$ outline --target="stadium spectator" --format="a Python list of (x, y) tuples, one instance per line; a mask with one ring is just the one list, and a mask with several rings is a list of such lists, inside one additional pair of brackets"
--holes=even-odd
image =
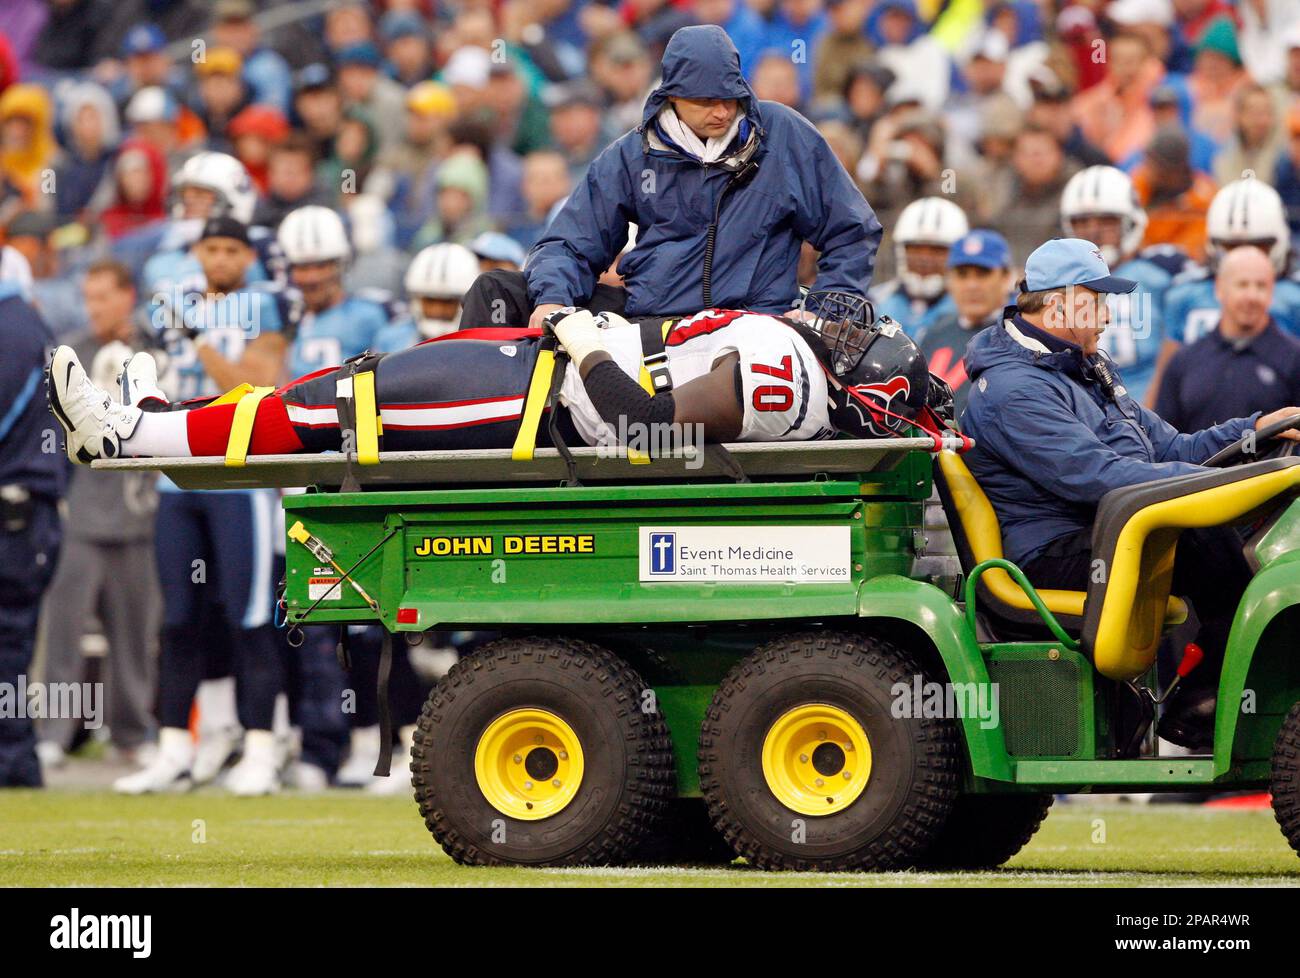
[(799, 74), (795, 65), (786, 54), (771, 49), (761, 56), (753, 72), (752, 85), (756, 97), (762, 100), (777, 102), (795, 110), (800, 110), (804, 103), (801, 95)]
[(1296, 105), (1289, 111), (1286, 121), (1287, 140), (1285, 144), (1285, 150), (1279, 157), (1274, 173), (1273, 182), (1286, 206), (1288, 223), (1293, 237), (1300, 233), (1300, 105)]
[(883, 0), (872, 12), (868, 20), (868, 35), (877, 45), (877, 60), (900, 80), (906, 80), (926, 108), (937, 111), (944, 105), (950, 88), (950, 58), (938, 40), (925, 32), (913, 0)]
[(542, 235), (556, 206), (568, 197), (573, 185), (565, 158), (558, 153), (548, 150), (534, 153), (525, 158), (521, 188), (528, 210), (507, 229), (507, 234), (525, 249), (531, 248)]
[(349, 195), (361, 192), (369, 177), (379, 151), (380, 139), (377, 126), (367, 111), (357, 106), (346, 108), (333, 144), (331, 155), (324, 161), (320, 183), (325, 193), (336, 195), (332, 201), (341, 207)]
[(1193, 70), (1187, 76), (1186, 83), (1193, 105), (1190, 126), (1204, 133), (1221, 146), (1232, 133), (1232, 103), (1237, 90), (1246, 80), (1237, 46), (1234, 24), (1230, 16), (1224, 15), (1213, 20), (1206, 28), (1197, 44)]
[(571, 177), (575, 183), (582, 179), (590, 163), (606, 144), (610, 135), (602, 126), (602, 101), (599, 89), (588, 81), (577, 81), (560, 84), (548, 89), (544, 96), (544, 102), (550, 111), (550, 132), (553, 148), (563, 156), (568, 166)]
[(420, 217), (420, 191), (429, 170), (447, 155), (453, 143), (449, 128), (457, 113), (455, 99), (448, 87), (438, 82), (424, 81), (411, 88), (406, 96), (405, 133), (399, 142), (381, 151), (364, 189), (377, 194), (387, 201), (399, 224), (417, 227)]
[(737, 49), (743, 75), (748, 77), (757, 61), (758, 56), (766, 45), (765, 22), (757, 4), (742, 0), (693, 0), (691, 7), (697, 24), (718, 26), (725, 30)]
[(886, 93), (894, 79), (893, 73), (872, 60), (853, 65), (848, 74), (842, 90), (843, 103), (850, 123), (858, 132), (864, 142), (869, 138), (876, 123), (886, 114)]
[(971, 338), (984, 328), (1001, 322), (1003, 311), (1011, 298), (1012, 280), (1010, 247), (1001, 235), (987, 230), (975, 230), (954, 242), (947, 256), (946, 286), (953, 308), (936, 316), (920, 330), (916, 340), (926, 358), (930, 372), (946, 381), (953, 391), (955, 411), (958, 417), (965, 408), (969, 392), (964, 362), (966, 348)]
[(413, 247), (420, 248), (432, 244), (448, 241), (465, 244), (490, 227), (485, 211), (487, 193), (488, 171), (476, 154), (466, 149), (451, 153), (438, 168), (436, 180), (437, 190), (434, 213), (415, 236)]
[(1010, 243), (1014, 257), (1021, 260), (1042, 242), (1056, 235), (1059, 224), (1059, 200), (1065, 185), (1077, 170), (1077, 165), (1067, 159), (1061, 146), (1051, 131), (1027, 124), (1017, 135), (1011, 159), (1012, 171), (1010, 179), (989, 191), (991, 212), (994, 216), (992, 223)]
[(1155, 130), (1155, 120), (1149, 102), (1151, 93), (1163, 78), (1164, 70), (1158, 59), (1153, 56), (1146, 38), (1135, 32), (1121, 32), (1112, 37), (1106, 45), (1107, 74), (1105, 79), (1075, 96), (1072, 108), (1073, 116), (1085, 139), (1103, 150), (1113, 162), (1124, 159), (1148, 144)]
[(48, 12), (45, 22), (36, 38), (32, 56), (36, 63), (54, 72), (74, 72), (92, 67), (98, 61), (103, 44), (102, 27), (109, 15), (109, 5), (106, 0), (47, 0)]
[(1193, 169), (1190, 160), (1190, 144), (1186, 133), (1175, 125), (1157, 130), (1147, 150), (1145, 159), (1133, 172), (1133, 182), (1140, 201), (1148, 215), (1148, 224), (1144, 245), (1171, 244), (1180, 248), (1196, 261), (1202, 260), (1205, 253), (1205, 216), (1214, 193), (1214, 184), (1210, 177)]
[(303, 67), (295, 77), (294, 102), (294, 118), (304, 134), (313, 143), (316, 159), (321, 160), (328, 156), (342, 119), (342, 100), (330, 69), (325, 65), (317, 63)]
[(59, 148), (53, 134), (53, 109), (50, 97), (42, 86), (28, 82), (9, 86), (0, 97), (0, 173), (9, 192), (3, 206), (9, 214), (18, 207), (46, 208), (52, 204), (49, 169), (59, 162)]
[[(1191, 112), (1192, 103), (1185, 85), (1166, 82), (1156, 88), (1151, 95), (1151, 106), (1155, 118), (1157, 131), (1170, 127), (1183, 130), (1189, 140), (1189, 159), (1193, 169), (1208, 175), (1212, 172), (1214, 158), (1219, 151), (1219, 146), (1211, 138), (1197, 130), (1188, 128)], [(1130, 172), (1142, 161), (1143, 153), (1138, 152), (1118, 165)]]
[(1028, 123), (1048, 129), (1056, 137), (1068, 159), (1080, 167), (1111, 164), (1107, 154), (1089, 141), (1066, 108), (1072, 102), (1069, 90), (1056, 72), (1046, 65), (1041, 65), (1028, 78), (1031, 100), (1025, 116)]
[(1171, 48), (1165, 62), (1170, 73), (1186, 74), (1193, 69), (1196, 51), (1207, 29), (1213, 21), (1231, 13), (1232, 7), (1223, 0), (1174, 0), (1174, 20), (1170, 34)]
[(408, 89), (431, 78), (434, 68), (428, 29), (420, 15), (412, 11), (391, 10), (382, 17), (379, 24), (379, 34), (383, 44), (384, 72), (403, 87)]
[(380, 73), (381, 60), (378, 50), (372, 42), (365, 41), (349, 45), (336, 53), (337, 84), (344, 108), (363, 111), (376, 127), (379, 142), (385, 146), (398, 142), (402, 137), (404, 113), (404, 91), (400, 85)]
[(827, 0), (827, 27), (819, 36), (811, 59), (813, 74), (813, 98), (818, 103), (833, 103), (841, 98), (855, 66), (869, 61), (874, 53), (874, 47), (866, 37), (864, 28), (872, 6), (871, 0)]
[(985, 113), (997, 110), (998, 104), (1014, 107), (1014, 102), (1004, 86), (1009, 48), (1004, 36), (999, 30), (988, 33), (962, 70), (964, 91), (954, 94), (948, 101), (943, 112), (949, 137), (967, 149), (977, 141)]
[(217, 0), (213, 7), (212, 42), (215, 46), (234, 50), (242, 58), (242, 79), (251, 92), (252, 101), (272, 107), (283, 115), (289, 113), (292, 83), (291, 71), (284, 57), (272, 48), (262, 44), (260, 29), (254, 17), (256, 6), (251, 0)]
[(289, 211), (308, 204), (325, 204), (328, 195), (318, 187), (313, 145), (307, 136), (295, 130), (271, 148), (267, 163), (266, 190), (258, 201), (254, 214), (254, 223), (274, 229)]
[(115, 239), (139, 230), (166, 217), (167, 173), (166, 162), (161, 152), (153, 145), (138, 138), (125, 141), (117, 155), (113, 170), (116, 192), (114, 202), (99, 215), (102, 225), (109, 237)]
[(235, 116), (253, 101), (253, 95), (242, 78), (243, 60), (240, 54), (232, 48), (213, 47), (207, 50), (206, 56), (194, 65), (197, 93), (193, 109), (203, 123), (207, 133), (207, 149), (229, 153), (234, 148), (227, 128)]
[(620, 31), (595, 40), (592, 45), (589, 66), (590, 77), (604, 92), (607, 102), (604, 113), (609, 130), (617, 136), (640, 125), (643, 102), (652, 85), (654, 66), (644, 44), (635, 33)]
[(143, 88), (161, 86), (175, 92), (179, 90), (182, 79), (165, 51), (167, 40), (161, 29), (153, 23), (138, 23), (126, 35), (122, 43), (123, 72), (114, 84), (113, 91), (119, 105), (123, 108), (133, 94)]
[(182, 108), (170, 92), (161, 87), (155, 86), (138, 90), (125, 108), (124, 118), (129, 128), (130, 135), (150, 144), (163, 154), (168, 163), (169, 171), (173, 170), (187, 153), (188, 149), (181, 124)]
[[(152, 706), (156, 685), (156, 639), (162, 602), (153, 558), (155, 514), (158, 504), (154, 472), (96, 473), (78, 465), (72, 469), (67, 492), (67, 527), (62, 552), (46, 598), (41, 628), (45, 647), (43, 680), (48, 683), (77, 683), (83, 678), (82, 643), (89, 624), (97, 618), (108, 642), (105, 722), (121, 759), (135, 762), (153, 727)], [(144, 348), (145, 338), (136, 314), (136, 292), (130, 268), (111, 260), (91, 264), (82, 283), (86, 330), (68, 341), (90, 367), (94, 380), (110, 392), (119, 389), (116, 380), (121, 364), (132, 352)], [(40, 726), (38, 751), (45, 767), (56, 766), (73, 743), (78, 724), (74, 718), (46, 719)]]
[(1195, 432), (1233, 418), (1259, 412), (1266, 414), (1300, 400), (1300, 340), (1284, 332), (1270, 313), (1276, 271), (1266, 255), (1256, 248), (1240, 245), (1222, 258), (1214, 284), (1221, 313), (1213, 331), (1181, 349), (1170, 360), (1163, 374), (1155, 409), (1159, 415), (1180, 431)]
[[(547, 109), (542, 98), (533, 92), (522, 68), (510, 60), (491, 63), (487, 79), (481, 94), (482, 102), (480, 114), (485, 122), (491, 125), (495, 142), (521, 155), (551, 143)], [(596, 92), (595, 86), (591, 86), (591, 91)]]
[(1233, 99), (1234, 122), (1232, 134), (1220, 151), (1214, 162), (1214, 177), (1221, 186), (1251, 173), (1267, 181), (1272, 178), (1284, 146), (1284, 135), (1279, 125), (1276, 103), (1273, 97), (1263, 85), (1252, 82), (1239, 87)]
[(55, 210), (60, 219), (78, 219), (93, 206), (98, 190), (101, 198), (106, 194), (101, 189), (120, 139), (120, 125), (117, 109), (107, 91), (94, 83), (84, 82), (73, 86), (63, 99), (61, 113), (65, 150), (64, 157), (56, 169), (55, 192)]
[(505, 234), (493, 231), (486, 231), (474, 238), (469, 245), (471, 251), (479, 261), (480, 271), (487, 271), (498, 269), (509, 271), (518, 271), (524, 263), (525, 251), (519, 244)]
[(227, 131), (233, 145), (234, 154), (243, 164), (259, 193), (265, 194), (268, 187), (268, 173), (270, 153), (274, 147), (289, 134), (288, 121), (274, 108), (266, 105), (254, 104), (245, 108), (232, 119)]

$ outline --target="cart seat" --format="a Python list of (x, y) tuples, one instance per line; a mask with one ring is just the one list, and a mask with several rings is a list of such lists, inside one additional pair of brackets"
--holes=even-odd
[[(988, 559), (1004, 557), (1001, 529), (993, 507), (959, 454), (946, 450), (938, 453), (934, 467), (934, 478), (953, 536), (964, 573), (969, 574), (976, 565)], [(984, 573), (976, 584), (981, 609), (989, 613), (1000, 631), (1020, 636), (1047, 632), (1040, 616), (1024, 592), (1005, 570), (994, 568)], [(1079, 590), (1041, 589), (1037, 593), (1065, 630), (1076, 637), (1083, 630), (1088, 591)], [(1175, 625), (1187, 619), (1187, 607), (1180, 598), (1168, 596), (1162, 625)]]
[(1285, 457), (1115, 489), (1105, 495), (1100, 503), (1092, 537), (1092, 554), (1108, 571), (1104, 580), (1090, 583), (1080, 638), (1083, 652), (1091, 657), (1099, 672), (1111, 679), (1133, 679), (1145, 673), (1154, 662), (1162, 628), (1156, 614), (1163, 610), (1166, 623), (1177, 540), (1183, 529), (1249, 523), (1300, 494), (1300, 457)]

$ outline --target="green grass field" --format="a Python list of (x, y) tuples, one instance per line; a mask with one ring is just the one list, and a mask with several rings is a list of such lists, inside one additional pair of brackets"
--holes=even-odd
[(1300, 885), (1300, 860), (1284, 842), (1270, 811), (1209, 809), (1179, 805), (1145, 806), (1075, 802), (1057, 805), (1029, 848), (999, 872), (963, 874), (778, 874), (752, 871), (739, 864), (723, 869), (628, 868), (531, 870), (466, 868), (455, 865), (432, 841), (410, 801), (340, 793), (245, 800), (214, 793), (124, 799), (102, 791), (0, 792), (0, 884), (15, 886), (675, 886), (882, 886), (951, 885), (955, 886)]

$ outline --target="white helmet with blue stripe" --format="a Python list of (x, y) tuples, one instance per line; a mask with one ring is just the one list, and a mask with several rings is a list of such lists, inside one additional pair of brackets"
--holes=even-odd
[(1207, 234), (1206, 252), (1211, 264), (1216, 264), (1230, 249), (1243, 245), (1255, 245), (1266, 251), (1279, 275), (1286, 271), (1290, 246), (1290, 232), (1283, 203), (1277, 191), (1266, 183), (1254, 177), (1247, 177), (1227, 184), (1217, 192), (1208, 210), (1206, 222)]
[(945, 289), (945, 278), (943, 274), (922, 275), (909, 269), (905, 248), (910, 245), (929, 245), (947, 248), (970, 231), (966, 213), (956, 203), (941, 197), (933, 196), (918, 199), (907, 205), (900, 214), (894, 228), (893, 237), (898, 274), (908, 295), (928, 299), (937, 298)]

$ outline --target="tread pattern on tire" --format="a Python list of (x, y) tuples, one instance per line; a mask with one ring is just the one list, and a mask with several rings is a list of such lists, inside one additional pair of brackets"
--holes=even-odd
[(1283, 721), (1276, 740), (1272, 757), (1270, 786), (1273, 812), (1284, 836), (1295, 852), (1300, 855), (1300, 703), (1296, 703), (1291, 709)]
[(660, 711), (642, 712), (641, 695), (647, 687), (638, 674), (619, 657), (595, 644), (559, 636), (496, 639), (454, 665), (435, 687), (422, 708), (411, 751), (414, 795), (427, 828), (456, 863), (489, 866), (513, 865), (465, 839), (443, 809), (430, 801), (431, 787), (427, 776), (436, 718), (445, 705), (473, 685), (478, 676), (526, 656), (541, 657), (583, 679), (594, 679), (602, 685), (604, 698), (619, 705), (621, 719), (628, 730), (629, 766), (637, 772), (630, 791), (597, 841), (554, 862), (537, 865), (574, 866), (618, 865), (653, 832), (664, 816), (675, 787), (676, 773), (672, 741)]
[(1029, 794), (981, 795), (962, 794), (957, 800), (946, 824), (929, 848), (918, 861), (918, 868), (971, 870), (997, 868), (1018, 853), (1039, 829), (1054, 801), (1052, 794), (1035, 793)]
[(922, 717), (913, 721), (924, 738), (924, 750), (918, 768), (918, 788), (896, 823), (875, 844), (829, 866), (817, 861), (792, 857), (765, 846), (736, 816), (726, 803), (718, 767), (727, 762), (709, 745), (721, 732), (719, 724), (732, 699), (743, 692), (749, 680), (777, 663), (786, 663), (793, 658), (842, 657), (879, 681), (908, 683), (924, 670), (903, 649), (878, 636), (832, 632), (812, 632), (787, 635), (765, 644), (735, 666), (723, 680), (707, 712), (700, 736), (699, 767), (701, 787), (715, 826), (734, 850), (751, 864), (766, 870), (886, 871), (910, 868), (939, 832), (958, 793), (961, 750), (956, 724), (948, 720)]

